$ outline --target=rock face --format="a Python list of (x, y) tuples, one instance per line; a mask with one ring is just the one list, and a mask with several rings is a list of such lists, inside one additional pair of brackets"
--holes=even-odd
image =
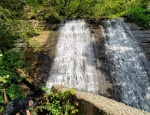
[(146, 56), (149, 61), (150, 61), (150, 30), (145, 30), (140, 27), (139, 28), (136, 24), (127, 22), (126, 23), (130, 29), (133, 35), (136, 39), (137, 40), (139, 45), (141, 46), (141, 50)]
[(88, 23), (91, 30), (91, 34), (93, 35), (95, 40), (94, 45), (94, 49), (96, 61), (97, 67), (96, 65), (97, 72), (99, 76), (100, 82), (100, 89), (99, 94), (104, 96), (106, 97), (113, 98), (112, 91), (112, 85), (110, 81), (109, 74), (109, 70), (108, 63), (106, 55), (105, 51), (106, 52), (104, 40), (103, 29), (102, 25), (99, 21), (93, 20), (87, 20), (87, 24)]
[[(55, 49), (57, 42), (58, 35), (57, 32), (53, 31), (42, 31), (41, 35), (36, 37), (35, 39), (41, 46), (42, 47), (42, 51), (40, 52), (36, 52), (30, 51), (26, 53), (28, 53), (27, 56), (30, 55), (28, 60), (26, 61), (30, 61), (29, 66), (28, 64), (29, 70), (32, 66), (32, 71), (30, 72), (34, 71), (35, 72), (31, 73), (31, 78), (33, 79), (33, 83), (40, 87), (45, 86), (45, 84), (47, 80), (47, 78), (49, 74), (49, 70), (51, 67), (52, 61), (53, 63), (53, 59), (55, 56)], [(32, 56), (37, 56), (36, 58)], [(36, 54), (38, 55), (35, 55)]]
[[(78, 101), (79, 103), (79, 113), (77, 114), (82, 115), (150, 115), (150, 113), (136, 109), (136, 108), (131, 107), (124, 104), (102, 96), (90, 93), (78, 91), (75, 91), (74, 97), (75, 101)], [(65, 91), (70, 89), (66, 87), (61, 85), (53, 85), (52, 90), (55, 91), (59, 89), (60, 90), (62, 90)]]

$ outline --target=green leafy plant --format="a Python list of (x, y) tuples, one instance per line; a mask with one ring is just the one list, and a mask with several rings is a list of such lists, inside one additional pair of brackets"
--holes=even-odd
[(17, 99), (22, 97), (26, 97), (25, 96), (24, 92), (23, 94), (19, 86), (14, 84), (10, 85), (6, 90), (7, 94), (11, 99), (12, 100)]
[(77, 113), (78, 112), (77, 108), (78, 104), (77, 102), (73, 102), (72, 98), (73, 99), (72, 95), (73, 97), (74, 93), (74, 89), (71, 89), (71, 90), (63, 92), (63, 91), (58, 90), (57, 92), (53, 92), (51, 91), (47, 92), (44, 96), (40, 101), (41, 103), (37, 106), (35, 110), (35, 114), (41, 114), (56, 115), (69, 115), (73, 114), (72, 115)]
[(139, 25), (144, 27), (145, 28), (150, 28), (150, 9), (145, 9), (138, 7), (135, 8), (130, 10), (130, 12), (128, 14), (130, 19), (134, 21)]
[(16, 99), (21, 97), (25, 97), (25, 93), (22, 92), (19, 85), (22, 80), (23, 77), (18, 75), (18, 74), (15, 69), (16, 68), (22, 68), (24, 64), (23, 61), (23, 54), (21, 52), (17, 52), (11, 50), (7, 51), (6, 51), (2, 54), (1, 52), (0, 57), (0, 104), (3, 106), (0, 106), (0, 112), (2, 112), (5, 108), (5, 104), (7, 96), (10, 100)]
[[(19, 85), (17, 85), (21, 82), (22, 78), (22, 77), (19, 76), (15, 69), (15, 68), (19, 68), (23, 67), (23, 57), (22, 53), (13, 51), (7, 51), (2, 54), (0, 54), (0, 92), (3, 94), (3, 88), (7, 89), (6, 90), (7, 95), (10, 99), (14, 99), (20, 96), (22, 96), (21, 90), (19, 89)], [(4, 102), (3, 95), (1, 95), (0, 94), (1, 102)]]

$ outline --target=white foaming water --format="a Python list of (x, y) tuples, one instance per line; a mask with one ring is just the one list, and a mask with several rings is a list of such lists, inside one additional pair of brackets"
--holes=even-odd
[(150, 67), (149, 63), (144, 55), (145, 54), (141, 54), (141, 50), (136, 42), (135, 38), (132, 35), (129, 29), (124, 22), (112, 20), (113, 21), (107, 21), (106, 36), (105, 43), (106, 41), (106, 53), (108, 57), (108, 61), (110, 62), (109, 68), (110, 66), (110, 74), (112, 81), (114, 85), (116, 98), (120, 101), (137, 108), (143, 109), (147, 111), (150, 111), (150, 77)]
[(83, 20), (73, 20), (75, 21), (70, 21), (64, 24), (64, 26), (60, 28), (59, 39), (58, 43), (57, 44), (57, 48), (56, 57), (53, 62), (48, 81), (47, 82), (46, 87), (50, 87), (54, 84), (60, 84), (71, 87), (74, 87), (80, 90), (83, 90), (95, 93), (99, 93), (99, 81), (97, 76), (96, 65), (95, 59), (93, 46), (94, 38), (91, 36), (90, 31), (85, 21)]

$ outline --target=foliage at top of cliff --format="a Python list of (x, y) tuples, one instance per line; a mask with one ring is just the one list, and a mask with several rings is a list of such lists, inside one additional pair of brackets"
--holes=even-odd
[(65, 18), (111, 18), (124, 15), (132, 9), (133, 9), (138, 6), (138, 7), (147, 8), (147, 7), (149, 0), (1, 0), (0, 2), (1, 6), (3, 9), (7, 9), (12, 16), (23, 19), (29, 18), (29, 19), (33, 18), (40, 19), (45, 19), (51, 21), (55, 21), (49, 18), (57, 19), (58, 22)]

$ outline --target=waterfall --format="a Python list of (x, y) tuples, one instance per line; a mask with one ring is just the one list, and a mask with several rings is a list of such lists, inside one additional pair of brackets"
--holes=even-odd
[(59, 35), (59, 39), (57, 45), (57, 49), (56, 56), (53, 62), (48, 81), (47, 82), (46, 87), (50, 87), (54, 84), (61, 84), (67, 86), (76, 88), (80, 90), (89, 91), (89, 92), (98, 93), (99, 91), (99, 82), (96, 69), (96, 64), (93, 45), (94, 43), (94, 39), (91, 34), (88, 26), (84, 20), (72, 20), (74, 21), (69, 21), (64, 24), (61, 25), (64, 25), (60, 28)]
[(150, 78), (150, 65), (146, 58), (142, 52), (138, 44), (138, 43), (131, 33), (131, 32), (124, 22), (120, 20), (110, 20), (106, 22), (105, 36), (106, 54), (108, 59), (110, 72), (110, 77), (112, 81), (115, 95), (117, 100), (123, 102), (128, 105), (141, 109), (145, 110), (150, 112), (150, 82), (149, 84)]

